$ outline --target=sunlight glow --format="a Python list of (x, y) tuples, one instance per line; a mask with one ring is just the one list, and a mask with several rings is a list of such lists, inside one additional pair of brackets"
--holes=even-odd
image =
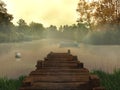
[(3, 1), (7, 4), (6, 8), (8, 9), (8, 13), (12, 14), (14, 18), (13, 21), (13, 22), (15, 25), (17, 21), (22, 18), (23, 19), (28, 23), (30, 23), (32, 21), (44, 24), (44, 26), (48, 27), (50, 25), (55, 25), (59, 27), (61, 25), (67, 25), (65, 24), (71, 25), (75, 23), (76, 23), (77, 17), (78, 17), (76, 12), (77, 4), (79, 0), (1, 0)]
[(100, 0), (86, 0), (86, 2), (90, 2), (89, 3), (98, 1)]

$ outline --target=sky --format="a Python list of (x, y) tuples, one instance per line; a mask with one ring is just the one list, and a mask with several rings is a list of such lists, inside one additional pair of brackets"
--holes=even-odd
[(46, 27), (48, 27), (50, 25), (55, 25), (59, 27), (61, 25), (67, 25), (65, 24), (71, 25), (76, 23), (77, 18), (79, 18), (78, 13), (76, 11), (78, 2), (80, 1), (78, 0), (1, 0), (7, 4), (6, 9), (7, 7), (8, 13), (12, 14), (14, 18), (12, 22), (13, 22), (15, 25), (17, 21), (22, 18), (23, 19), (29, 24), (29, 23), (33, 21), (36, 22), (41, 23)]

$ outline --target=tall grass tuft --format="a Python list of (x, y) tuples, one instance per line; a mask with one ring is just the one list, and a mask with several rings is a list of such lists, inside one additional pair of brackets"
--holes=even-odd
[(102, 87), (103, 85), (106, 89), (107, 90), (120, 90), (120, 70), (115, 70), (114, 73), (111, 74), (103, 72), (104, 71), (93, 71), (93, 74), (95, 74), (99, 76), (101, 84)]
[(19, 88), (21, 85), (24, 78), (24, 76), (21, 76), (17, 79), (9, 79), (5, 77), (6, 78), (0, 78), (0, 90), (19, 90)]

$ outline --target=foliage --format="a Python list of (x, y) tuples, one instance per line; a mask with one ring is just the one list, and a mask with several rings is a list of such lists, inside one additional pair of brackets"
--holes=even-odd
[(13, 18), (12, 15), (7, 13), (7, 9), (5, 8), (6, 4), (0, 0), (0, 28), (1, 26), (0, 31), (5, 31), (7, 29), (8, 31), (8, 28), (5, 28), (10, 26), (8, 25), (12, 23), (10, 22)]
[(83, 42), (89, 44), (102, 45), (115, 45), (113, 44), (118, 45), (120, 45), (120, 30), (109, 30), (105, 31), (98, 31), (90, 32), (84, 37)]
[(115, 70), (114, 73), (111, 74), (103, 72), (104, 71), (93, 71), (93, 74), (95, 74), (99, 76), (102, 87), (103, 85), (106, 89), (107, 90), (120, 90), (120, 70)]
[(120, 8), (119, 4), (120, 4), (119, 0), (102, 0), (90, 2), (87, 2), (87, 0), (79, 0), (78, 7), (77, 11), (79, 12), (79, 17), (80, 17), (78, 21), (80, 23), (82, 23), (88, 27), (89, 33), (85, 34), (85, 35), (82, 41), (85, 43), (92, 44), (100, 45), (103, 44), (107, 44), (111, 45), (116, 44), (120, 44)]
[(113, 23), (111, 24), (120, 24), (120, 9), (118, 0), (115, 1), (115, 2), (111, 0), (102, 0), (90, 2), (89, 3), (85, 0), (79, 0), (78, 7), (77, 12), (78, 10), (79, 16), (80, 17), (78, 21), (78, 22), (82, 23), (86, 23), (89, 27), (89, 28), (93, 30), (99, 28), (103, 27), (103, 25), (109, 24)]
[(0, 90), (19, 90), (20, 87), (24, 78), (26, 77), (22, 76), (17, 79), (12, 79), (4, 78), (0, 78)]
[[(120, 36), (119, 13), (118, 13), (120, 9), (115, 13), (116, 7), (116, 6), (118, 3), (119, 2), (114, 3), (110, 0), (101, 0), (103, 1), (88, 3), (84, 1), (86, 0), (80, 0), (79, 4), (78, 5), (78, 11), (80, 14), (80, 19), (78, 24), (69, 25), (65, 25), (58, 27), (60, 28), (55, 27), (57, 26), (51, 25), (48, 27), (44, 27), (43, 24), (35, 22), (32, 22), (28, 25), (24, 19), (19, 19), (17, 23), (19, 24), (17, 26), (10, 22), (12, 19), (12, 15), (11, 15), (7, 13), (7, 9), (5, 8), (5, 4), (2, 2), (0, 2), (1, 11), (0, 12), (4, 14), (6, 18), (3, 17), (1, 13), (0, 16), (0, 39), (0, 43), (15, 42), (29, 41), (34, 40), (46, 38), (54, 38), (63, 40), (64, 39), (73, 40), (78, 42), (82, 42), (90, 44), (98, 44), (96, 45), (103, 44), (120, 44)], [(90, 27), (92, 29), (98, 29), (95, 31), (90, 31)], [(9, 24), (5, 24), (5, 22), (7, 23)], [(111, 10), (113, 11), (108, 11)], [(96, 23), (97, 21), (97, 25)], [(105, 10), (107, 11), (104, 11)], [(113, 14), (110, 14), (111, 13)]]
[(40, 32), (42, 32), (44, 29), (43, 25), (39, 23), (31, 22), (29, 26), (30, 28), (30, 29)]
[[(65, 39), (69, 39), (74, 40), (79, 42), (82, 41), (83, 37), (88, 33), (88, 29), (86, 28), (85, 24), (78, 23), (77, 25), (73, 24), (74, 25), (68, 26), (69, 25), (60, 26), (59, 31), (58, 29), (60, 36), (60, 38)], [(60, 32), (61, 32), (61, 33), (60, 34)], [(61, 36), (62, 36), (62, 37), (61, 38)]]
[(20, 19), (19, 19), (17, 23), (19, 27), (26, 27), (27, 25), (28, 24), (24, 21), (26, 20)]

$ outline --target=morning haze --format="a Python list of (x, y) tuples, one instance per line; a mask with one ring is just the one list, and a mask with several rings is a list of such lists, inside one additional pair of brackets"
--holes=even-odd
[[(84, 63), (85, 67), (91, 72), (99, 75), (102, 82), (103, 86), (105, 86), (106, 90), (120, 90), (119, 85), (120, 87), (120, 28), (120, 4), (119, 0), (114, 3), (110, 0), (99, 0), (100, 2), (97, 0), (3, 0), (7, 6), (3, 6), (5, 5), (0, 0), (0, 90), (15, 90), (19, 90), (13, 87), (15, 84), (19, 88), (18, 84), (14, 81), (13, 85), (11, 87), (11, 79), (9, 84), (6, 78), (2, 79), (1, 77), (16, 78), (20, 76), (27, 75), (33, 70), (35, 70), (35, 65), (38, 60), (42, 60), (46, 57), (49, 52), (67, 52), (67, 50), (71, 50), (71, 54), (78, 56), (78, 60)], [(1, 84), (3, 81), (3, 87)], [(83, 67), (79, 69), (84, 69)], [(17, 26), (16, 24), (17, 21)], [(78, 68), (78, 64), (77, 65)]]
[(30, 23), (32, 21), (39, 22), (45, 25), (45, 26), (54, 25), (58, 26), (68, 24), (70, 25), (76, 23), (77, 18), (76, 7), (77, 9), (77, 4), (79, 0), (3, 0), (7, 5), (8, 12), (12, 14), (14, 17), (14, 18), (13, 22), (16, 23), (20, 18), (24, 19), (27, 23)]

